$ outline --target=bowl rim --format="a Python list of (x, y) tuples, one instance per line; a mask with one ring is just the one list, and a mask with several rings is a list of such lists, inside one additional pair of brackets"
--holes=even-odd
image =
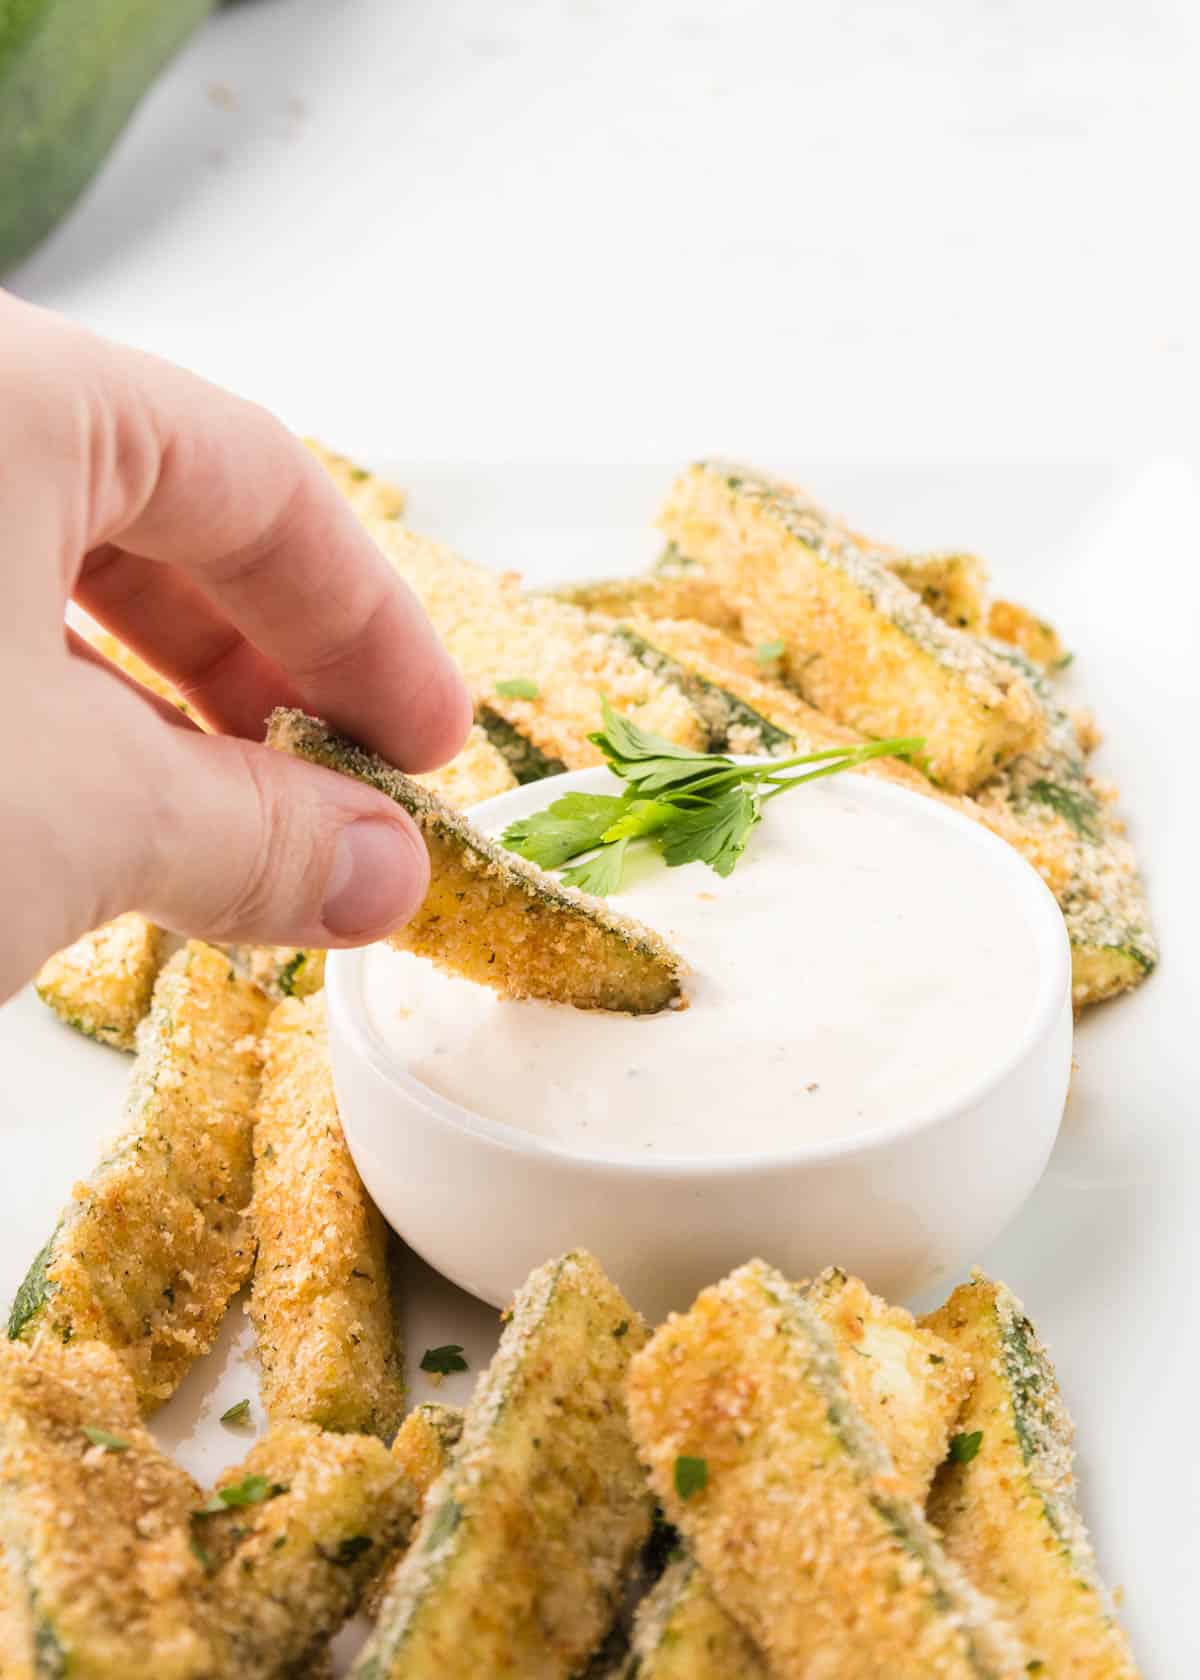
[[(648, 1160), (624, 1153), (570, 1149), (479, 1113), (431, 1089), (410, 1072), (387, 1047), (370, 1020), (364, 997), (364, 971), (371, 945), (328, 952), (325, 983), (331, 1024), (353, 1053), (409, 1103), (440, 1124), (479, 1142), (546, 1163), (631, 1177), (732, 1177), (787, 1168), (828, 1165), (882, 1151), (895, 1142), (928, 1133), (974, 1110), (1022, 1068), (1042, 1044), (1048, 1043), (1071, 995), (1071, 947), (1059, 905), (1035, 869), (1016, 849), (985, 826), (951, 807), (901, 785), (856, 775), (852, 784), (857, 794), (912, 810), (943, 823), (989, 855), (1015, 895), (1025, 895), (1039, 956), (1039, 989), (1022, 1031), (1007, 1054), (953, 1099), (907, 1120), (829, 1140), (804, 1142), (786, 1150), (722, 1155), (657, 1155)], [(468, 815), (485, 829), (547, 803), (565, 791), (598, 791), (621, 785), (604, 766), (558, 773), (505, 791), (469, 808)], [(756, 762), (762, 755), (728, 755), (740, 762)]]

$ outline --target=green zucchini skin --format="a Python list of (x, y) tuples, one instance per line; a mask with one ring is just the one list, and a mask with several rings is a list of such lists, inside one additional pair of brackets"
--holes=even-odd
[(137, 104), (158, 73), (213, 8), (216, 0), (10, 0), (0, 6), (0, 275), (30, 253), (67, 213), (99, 168)]
[(477, 721), (493, 746), (505, 760), (519, 785), (525, 785), (565, 771), (567, 767), (564, 761), (546, 754), (505, 719), (485, 705), (477, 710)]

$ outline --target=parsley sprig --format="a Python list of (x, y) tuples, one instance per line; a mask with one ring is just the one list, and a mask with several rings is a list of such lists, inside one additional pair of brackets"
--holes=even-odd
[(589, 737), (605, 755), (609, 768), (628, 785), (621, 795), (566, 794), (541, 811), (511, 823), (501, 836), (504, 846), (546, 869), (558, 869), (578, 858), (563, 874), (564, 882), (602, 897), (619, 890), (630, 846), (641, 844), (658, 851), (669, 868), (701, 860), (725, 877), (733, 871), (768, 801), (803, 783), (853, 768), (878, 757), (907, 757), (924, 749), (921, 738), (895, 738), (740, 765), (723, 754), (697, 753), (645, 730), (603, 702), (603, 729)]

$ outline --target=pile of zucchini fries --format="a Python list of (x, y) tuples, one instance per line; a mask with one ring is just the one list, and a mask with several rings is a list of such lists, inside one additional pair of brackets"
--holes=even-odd
[[(384, 1226), (349, 1160), (329, 1076), (319, 951), (182, 946), (131, 912), (50, 959), (37, 989), (69, 1025), (135, 1056), (123, 1130), (67, 1207), (17, 1292), (0, 1356), (0, 1680), (320, 1680), (334, 1632), (361, 1607), (377, 1616), (356, 1680), (433, 1680), (434, 1675), (654, 1680), (1061, 1676), (1101, 1680), (1136, 1673), (1096, 1571), (1073, 1497), (1069, 1425), (1046, 1354), (1009, 1291), (977, 1275), (922, 1325), (837, 1271), (798, 1286), (753, 1261), (653, 1335), (589, 1255), (567, 1255), (532, 1274), (468, 1410), (406, 1405)], [(405, 529), (400, 492), (318, 450), (384, 551), (420, 595), (475, 691), (477, 728), (452, 766), (407, 779), (297, 713), (273, 720), (273, 744), (370, 780), (406, 804), (426, 831), (445, 902), (401, 938), (461, 972), (584, 1005), (661, 1008), (678, 984), (673, 958), (644, 930), (486, 845), (455, 810), (557, 769), (595, 764), (601, 698), (691, 748), (786, 753), (910, 731), (929, 743), (924, 767), (883, 759), (862, 768), (952, 804), (1021, 848), (1058, 896), (1071, 936), (1079, 1006), (1135, 985), (1155, 963), (1137, 870), (1111, 803), (1086, 766), (1095, 731), (1055, 691), (1064, 652), (1055, 632), (1013, 603), (987, 600), (982, 565), (970, 555), (905, 555), (867, 542), (789, 487), (713, 462), (682, 475), (662, 515), (668, 553), (652, 574), (535, 596)], [(269, 1430), (213, 1490), (201, 1490), (156, 1447), (143, 1421), (212, 1345), (224, 1312), (247, 1284)], [(106, 657), (163, 690), (124, 648), (96, 632)]]

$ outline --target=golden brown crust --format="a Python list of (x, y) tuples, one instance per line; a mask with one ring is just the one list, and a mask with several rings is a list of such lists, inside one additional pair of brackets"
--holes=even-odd
[(253, 1251), (246, 1216), (251, 1187), (251, 1130), (259, 1077), (258, 1039), (270, 1007), (259, 989), (237, 977), (223, 952), (193, 941), (166, 964), (155, 986), (151, 1013), (143, 1024), (123, 1129), (91, 1179), (76, 1185), (63, 1219), (19, 1291), (8, 1334), (36, 1341), (100, 1340), (117, 1352), (132, 1376), (143, 1408), (151, 1409), (171, 1394), (191, 1362), (211, 1346), (226, 1305), (249, 1274)]
[(936, 1480), (930, 1502), (930, 1518), (942, 1531), (947, 1552), (996, 1603), (1018, 1631), (1038, 1672), (1056, 1680), (1136, 1680), (1138, 1669), (1096, 1569), (1095, 1559), (1078, 1508), (1072, 1465), (1072, 1429), (1050, 1360), (1020, 1304), (1007, 1288), (977, 1273), (923, 1322), (969, 1358), (978, 1376), (959, 1426), (964, 1438), (978, 1437), (973, 1455), (948, 1462)]
[(342, 1133), (330, 1071), (323, 996), (283, 1001), (273, 1012), (262, 1040), (263, 1072), (254, 1133), (254, 1185), (251, 1220), (258, 1247), (249, 1311), (256, 1330), (263, 1404), (271, 1420), (296, 1419), (334, 1430), (370, 1433), (391, 1439), (403, 1414), (404, 1388), (401, 1348), (389, 1287), (386, 1225), (362, 1185)]
[(103, 925), (47, 959), (34, 982), (39, 996), (66, 1024), (90, 1037), (131, 1053), (136, 1047), (137, 1028), (149, 1010), (151, 996), (162, 953), (163, 932), (138, 913), (129, 912)]
[(993, 638), (1012, 645), (1028, 659), (1045, 670), (1059, 670), (1070, 661), (1070, 656), (1060, 636), (1053, 626), (1036, 616), (1030, 609), (1009, 600), (997, 599), (992, 602), (988, 611), (986, 626), (987, 634)]
[(511, 997), (535, 997), (577, 1006), (648, 1014), (670, 1006), (680, 998), (682, 964), (657, 935), (596, 899), (575, 891), (493, 843), (432, 792), (303, 713), (279, 710), (272, 717), (268, 737), (270, 745), (374, 785), (405, 808), (421, 830), (430, 854), (431, 884), (422, 908), (391, 942), (464, 977)]

